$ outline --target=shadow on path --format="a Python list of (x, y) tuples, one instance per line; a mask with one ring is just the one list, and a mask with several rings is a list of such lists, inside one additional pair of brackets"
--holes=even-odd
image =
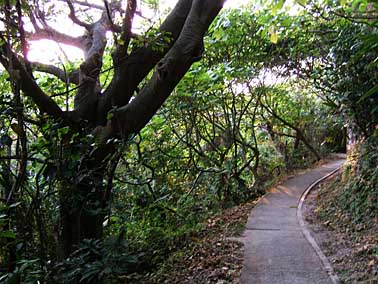
[(290, 179), (278, 186), (260, 200), (251, 213), (248, 220), (243, 238), (245, 244), (244, 263), (241, 279), (241, 284), (332, 284), (332, 281), (324, 268), (320, 259), (313, 248), (302, 233), (302, 228), (297, 219), (297, 210), (298, 204), (302, 195), (311, 184), (338, 168), (344, 163), (345, 159), (340, 159), (328, 163), (303, 174)]

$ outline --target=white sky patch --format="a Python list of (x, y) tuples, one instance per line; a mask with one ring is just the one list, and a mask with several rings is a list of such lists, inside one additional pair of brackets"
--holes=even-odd
[(236, 8), (246, 4), (251, 1), (245, 0), (229, 0), (225, 2), (224, 8)]
[[(249, 2), (251, 1), (247, 0), (226, 0), (225, 5), (224, 3), (224, 8), (234, 8), (239, 7), (248, 3)], [(167, 6), (169, 7), (173, 7), (178, 1), (179, 0), (165, 0), (161, 1), (162, 4)]]
[(79, 48), (63, 44), (57, 43), (51, 40), (47, 40), (43, 39), (45, 40), (41, 40), (30, 42), (30, 49), (27, 56), (29, 61), (34, 62), (38, 62), (46, 64), (56, 63), (60, 61), (66, 62), (71, 61), (82, 60), (84, 57), (83, 51)]
[[(51, 40), (29, 41), (30, 47), (28, 54), (28, 60), (39, 62), (46, 64), (51, 64), (68, 61), (78, 61), (83, 60), (84, 56), (83, 51), (78, 48), (71, 46), (57, 43)], [(66, 16), (62, 16), (51, 23), (52, 27), (60, 32), (67, 33), (72, 36), (79, 36), (83, 34), (84, 30), (83, 28), (73, 24), (71, 20)], [(152, 22), (157, 22), (159, 18), (163, 16), (167, 11), (167, 9), (172, 9), (179, 0), (160, 0), (160, 11), (155, 12), (144, 7), (145, 5), (139, 7), (143, 12), (144, 16), (151, 19)], [(225, 3), (224, 8), (236, 8), (249, 2), (248, 0), (227, 0)], [(142, 32), (144, 30), (141, 26), (142, 21), (140, 17), (135, 17), (133, 25), (133, 30), (138, 33)], [(56, 3), (61, 10), (65, 11), (68, 16), (69, 11), (67, 6), (62, 3)], [(90, 2), (97, 4), (102, 5), (103, 1), (95, 0)]]

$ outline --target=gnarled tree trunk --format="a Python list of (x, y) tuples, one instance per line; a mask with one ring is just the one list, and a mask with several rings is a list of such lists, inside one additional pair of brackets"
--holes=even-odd
[[(10, 36), (0, 34), (0, 61), (7, 70), (12, 80), (18, 83), (24, 95), (29, 97), (33, 100), (40, 112), (47, 114), (61, 125), (68, 127), (71, 134), (84, 138), (89, 135), (95, 136), (96, 145), (83, 151), (80, 163), (71, 166), (77, 173), (67, 177), (63, 174), (64, 166), (58, 175), (60, 206), (60, 241), (64, 257), (68, 257), (83, 239), (101, 239), (103, 235), (102, 225), (110, 197), (104, 183), (106, 167), (116, 148), (111, 139), (127, 139), (129, 135), (139, 132), (150, 120), (165, 101), (193, 63), (201, 58), (203, 50), (203, 38), (209, 26), (222, 7), (224, 0), (180, 0), (161, 26), (160, 30), (163, 36), (170, 35), (171, 40), (163, 50), (157, 50), (149, 44), (130, 52), (128, 47), (132, 37), (131, 28), (137, 4), (136, 0), (127, 0), (127, 7), (122, 10), (118, 1), (105, 2), (101, 17), (96, 22), (89, 24), (80, 20), (75, 13), (76, 2), (66, 1), (70, 12), (69, 16), (75, 24), (82, 26), (86, 32), (81, 37), (73, 37), (57, 31), (50, 27), (38, 5), (31, 5), (27, 11), (36, 32), (27, 33), (23, 28), (21, 8), (17, 10), (17, 24), (25, 56), (21, 61), (12, 46)], [(28, 38), (40, 39), (47, 38), (84, 49), (85, 59), (78, 69), (68, 74), (58, 67), (29, 62), (26, 58), (26, 42)], [(55, 75), (60, 80), (77, 84), (77, 89), (74, 99), (74, 109), (65, 111), (47, 94), (38, 85), (32, 74), (32, 68)], [(105, 49), (107, 44), (106, 35), (108, 31), (119, 33), (120, 40), (116, 44), (113, 56), (114, 75), (108, 88), (102, 92), (100, 85), (100, 72)], [(156, 70), (143, 89), (139, 91), (138, 86), (156, 65)], [(117, 12), (124, 16), (122, 26), (116, 28), (113, 18)], [(9, 6), (7, 10), (8, 14), (16, 12)], [(70, 158), (63, 155), (66, 163), (70, 163)], [(9, 15), (9, 24), (13, 23)], [(71, 151), (65, 151), (67, 156)]]

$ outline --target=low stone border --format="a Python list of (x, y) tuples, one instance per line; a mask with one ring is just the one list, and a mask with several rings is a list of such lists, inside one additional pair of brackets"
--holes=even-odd
[(311, 245), (319, 257), (325, 270), (328, 274), (333, 284), (339, 284), (340, 282), (339, 278), (333, 269), (330, 263), (325, 255), (315, 240), (312, 236), (309, 230), (304, 221), (302, 211), (303, 204), (305, 200), (309, 194), (319, 183), (333, 175), (339, 171), (342, 167), (341, 165), (340, 167), (323, 177), (317, 180), (310, 185), (301, 196), (297, 209), (297, 219), (300, 225), (303, 234), (307, 240)]

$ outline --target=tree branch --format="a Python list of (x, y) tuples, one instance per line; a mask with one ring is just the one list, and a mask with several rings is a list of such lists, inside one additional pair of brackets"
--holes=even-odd
[(158, 64), (157, 69), (154, 73), (151, 79), (134, 100), (127, 105), (117, 110), (114, 115), (114, 120), (112, 120), (112, 125), (118, 133), (123, 136), (138, 132), (146, 125), (168, 97), (178, 83), (188, 70), (192, 64), (200, 59), (203, 51), (203, 38), (209, 26), (222, 7), (224, 0), (194, 0), (186, 21), (181, 33), (175, 44)]
[[(131, 36), (131, 34), (132, 24), (137, 5), (136, 0), (128, 0), (127, 3), (126, 14), (123, 23), (122, 28), (121, 41), (118, 43), (116, 53), (116, 60), (115, 65), (117, 66), (122, 59), (123, 58), (127, 55), (127, 50), (130, 42)], [(120, 68), (116, 68), (117, 70)]]
[(79, 88), (74, 100), (74, 110), (77, 115), (83, 119), (90, 121), (94, 121), (96, 117), (96, 112), (99, 96), (101, 91), (99, 77), (102, 66), (102, 58), (107, 42), (106, 37), (106, 33), (109, 29), (111, 25), (106, 11), (104, 11), (101, 17), (97, 22), (93, 24), (88, 32), (87, 38), (85, 44), (86, 47), (85, 52), (85, 61), (80, 65), (79, 82), (80, 88)]
[(79, 83), (79, 71), (75, 70), (69, 73), (67, 73), (62, 69), (53, 65), (45, 64), (37, 62), (30, 62), (32, 68), (37, 71), (47, 73), (55, 76), (65, 83), (68, 81), (73, 84), (78, 85)]
[(74, 6), (70, 0), (66, 0), (66, 2), (70, 10), (69, 18), (73, 21), (72, 22), (89, 30), (91, 26), (90, 24), (84, 22), (77, 18)]
[(180, 0), (175, 7), (162, 24), (159, 29), (163, 33), (168, 33), (171, 37), (171, 41), (163, 51), (156, 50), (150, 44), (133, 52), (125, 58), (120, 58), (121, 62), (119, 68), (115, 74), (111, 83), (101, 99), (98, 110), (98, 114), (102, 121), (100, 123), (104, 124), (106, 120), (106, 114), (111, 108), (117, 106), (121, 107), (127, 104), (137, 88), (138, 85), (158, 62), (167, 52), (172, 46), (179, 36), (191, 8), (193, 0)]
[[(92, 3), (87, 2), (87, 1), (71, 0), (71, 3), (77, 4), (83, 6), (90, 8), (92, 8), (104, 11), (105, 10), (103, 6)], [(66, 1), (64, 0), (59, 0), (62, 1)]]
[(48, 95), (43, 92), (37, 84), (18, 59), (15, 53), (11, 49), (6, 42), (5, 38), (0, 34), (0, 38), (2, 42), (0, 45), (0, 60), (2, 64), (9, 74), (12, 80), (17, 81), (20, 83), (21, 90), (23, 91), (25, 95), (31, 97), (36, 104), (39, 110), (52, 116), (55, 118), (64, 118), (65, 114), (56, 103), (55, 101), (51, 99)]
[(272, 109), (268, 104), (263, 104), (260, 100), (260, 105), (265, 109), (274, 117), (280, 121), (286, 126), (287, 126), (295, 131), (296, 131), (297, 136), (305, 145), (314, 155), (317, 159), (318, 160), (322, 159), (320, 155), (313, 146), (309, 143), (304, 135), (302, 130), (289, 122), (283, 118)]
[(49, 27), (48, 29), (40, 29), (37, 31), (33, 33), (34, 32), (26, 32), (26, 37), (31, 41), (36, 41), (44, 39), (47, 39), (73, 46), (78, 48), (83, 49), (83, 42), (84, 38), (83, 36), (79, 37), (73, 37), (59, 32)]

